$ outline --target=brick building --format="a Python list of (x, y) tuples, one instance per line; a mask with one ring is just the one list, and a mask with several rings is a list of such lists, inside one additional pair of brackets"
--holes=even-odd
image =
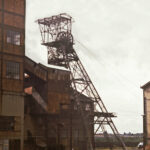
[[(1, 143), (10, 143), (9, 144), (12, 148), (15, 144), (15, 146), (18, 147), (18, 141), (21, 141), (21, 148), (23, 145), (23, 129), (24, 107), (24, 99), (23, 78), (24, 80), (23, 73), (23, 69), (25, 49), (24, 43), (25, 33), (25, 1), (23, 0), (0, 0), (0, 139), (2, 139)], [(9, 138), (9, 142), (8, 141)], [(2, 148), (2, 144), (1, 145)]]
[[(83, 123), (80, 112), (74, 101), (72, 94), (73, 91), (70, 87), (70, 71), (51, 68), (35, 62), (31, 59), (25, 56), (25, 0), (0, 0), (0, 150), (8, 149), (11, 150), (47, 149), (45, 148), (54, 149), (64, 149), (68, 150), (71, 149), (78, 150), (87, 149), (87, 139)], [(84, 95), (80, 95), (80, 99), (85, 112), (90, 116), (88, 120), (90, 122), (88, 127), (92, 138), (94, 147), (94, 127), (93, 123), (94, 119), (94, 109), (93, 102)]]
[(143, 123), (143, 136), (144, 134), (143, 138), (144, 144), (144, 149), (149, 150), (150, 148), (150, 82), (148, 82), (141, 87), (143, 90), (143, 100), (144, 108)]

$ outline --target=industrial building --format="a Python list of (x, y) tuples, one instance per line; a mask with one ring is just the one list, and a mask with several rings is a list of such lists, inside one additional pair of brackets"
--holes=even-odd
[(24, 64), (25, 48), (24, 44), (25, 34), (25, 2), (22, 0), (0, 0), (0, 149), (3, 149), (9, 146), (11, 150), (15, 148), (18, 149), (23, 146), (23, 134), (24, 114), (24, 81), (23, 83), (24, 77)]
[[(125, 150), (125, 146), (111, 118), (116, 116), (108, 112), (96, 90), (82, 64), (73, 47), (74, 44), (70, 26), (72, 18), (66, 14), (62, 14), (48, 18), (36, 20), (40, 27), (43, 43), (48, 49), (48, 63), (57, 66), (62, 66), (66, 69), (58, 69), (50, 67), (37, 63), (25, 55), (25, 0), (0, 0), (0, 150), (43, 150), (47, 149), (51, 150), (92, 150), (95, 148), (94, 143), (94, 135), (101, 129), (106, 134), (105, 124), (109, 126)], [(53, 34), (53, 39), (48, 37)], [(95, 131), (94, 125), (98, 125)], [(98, 108), (94, 108), (97, 104)]]
[[(1, 0), (0, 5), (0, 68), (1, 77), (0, 84), (0, 149), (28, 149), (44, 148), (48, 145), (50, 147), (65, 147), (69, 150), (69, 146), (77, 146), (81, 147), (86, 145), (86, 140), (84, 136), (84, 131), (83, 126), (80, 125), (82, 121), (78, 111), (73, 104), (70, 97), (71, 92), (69, 79), (70, 75), (69, 71), (54, 69), (36, 63), (25, 56), (25, 47), (24, 43), (25, 35), (25, 0)], [(90, 104), (86, 111), (92, 111), (93, 103), (89, 100), (85, 102), (86, 97), (82, 97), (82, 102), (85, 105)], [(93, 137), (93, 123), (91, 126), (91, 137)], [(73, 136), (77, 139), (72, 140)]]
[(144, 108), (143, 123), (143, 133), (144, 137), (143, 135), (144, 148), (145, 150), (149, 150), (150, 148), (150, 109), (149, 111), (150, 107), (150, 82), (148, 82), (141, 87), (143, 90), (143, 102)]

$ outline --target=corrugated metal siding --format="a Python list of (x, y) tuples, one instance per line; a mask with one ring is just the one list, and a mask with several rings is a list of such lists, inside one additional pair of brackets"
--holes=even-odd
[(6, 93), (8, 94), (4, 94), (2, 97), (2, 115), (13, 116), (21, 116), (24, 112), (24, 96), (20, 95), (14, 95), (14, 93)]

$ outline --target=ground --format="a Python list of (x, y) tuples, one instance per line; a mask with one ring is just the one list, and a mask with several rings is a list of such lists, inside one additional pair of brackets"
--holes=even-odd
[[(127, 150), (140, 150), (136, 147), (127, 147)], [(96, 148), (96, 150), (111, 150), (108, 148)], [(113, 148), (113, 150), (122, 150), (122, 148)]]

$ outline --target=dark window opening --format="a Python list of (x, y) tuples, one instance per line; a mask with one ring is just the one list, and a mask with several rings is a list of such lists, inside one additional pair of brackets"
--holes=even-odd
[(14, 123), (14, 117), (8, 116), (9, 117), (5, 116), (0, 116), (0, 131), (7, 131), (14, 130), (14, 125), (15, 121)]
[(7, 33), (7, 43), (13, 44), (16, 45), (20, 45), (20, 37), (21, 37), (19, 32), (13, 31), (8, 30)]
[(7, 63), (6, 61), (6, 76), (7, 78), (18, 79), (20, 78), (20, 67), (19, 63), (13, 62), (8, 61)]

